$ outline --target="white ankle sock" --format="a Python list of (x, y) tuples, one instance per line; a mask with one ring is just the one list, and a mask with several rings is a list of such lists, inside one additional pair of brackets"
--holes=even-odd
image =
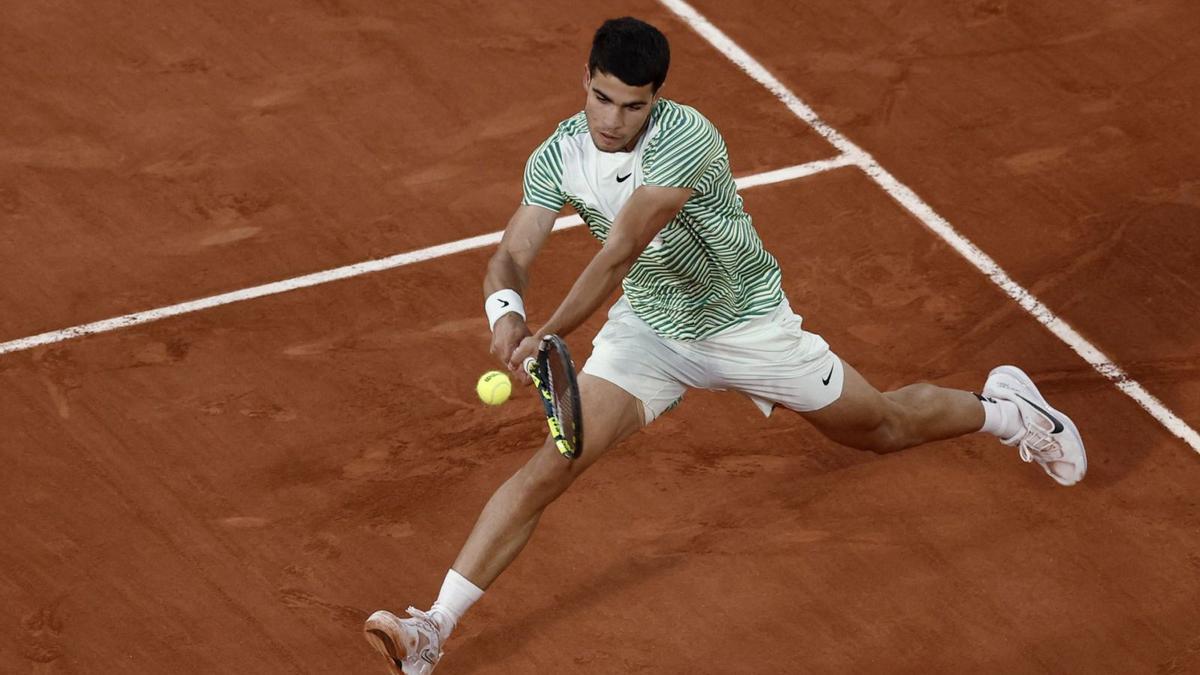
[(1008, 439), (1018, 434), (1022, 428), (1019, 410), (1015, 404), (1009, 401), (997, 399), (991, 399), (980, 397), (980, 401), (984, 409), (985, 417), (984, 423), (980, 431), (992, 434), (1002, 439)]
[(451, 568), (446, 576), (437, 599), (430, 610), (430, 614), (434, 615), (443, 640), (447, 638), (465, 612), (477, 601), (482, 597), (484, 591)]

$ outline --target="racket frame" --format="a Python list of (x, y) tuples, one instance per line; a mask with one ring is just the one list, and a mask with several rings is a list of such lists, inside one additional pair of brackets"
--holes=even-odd
[[(567, 459), (575, 459), (581, 454), (583, 447), (583, 427), (582, 410), (575, 368), (565, 341), (557, 335), (545, 335), (536, 356), (527, 358), (523, 364), (540, 396), (550, 433), (555, 443), (556, 449)], [(563, 431), (560, 413), (555, 403), (555, 399), (550, 380), (550, 359), (560, 357), (564, 360), (564, 369), (567, 380), (568, 396), (567, 404), (573, 406), (575, 434), (576, 439), (568, 439)], [(552, 350), (558, 353), (558, 357), (551, 355)]]

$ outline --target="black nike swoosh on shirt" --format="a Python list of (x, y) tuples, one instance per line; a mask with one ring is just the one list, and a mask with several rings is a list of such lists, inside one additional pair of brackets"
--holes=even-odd
[(624, 177), (618, 175), (616, 178), (617, 182), (623, 182), (629, 178), (632, 174), (632, 173), (628, 174), (627, 173)]
[(1060, 420), (1054, 415), (1049, 412), (1029, 399), (1014, 392), (1014, 394), (1035, 408), (1039, 412), (1049, 419), (1053, 424), (1052, 434), (1060, 433), (1064, 430), (1064, 426)]

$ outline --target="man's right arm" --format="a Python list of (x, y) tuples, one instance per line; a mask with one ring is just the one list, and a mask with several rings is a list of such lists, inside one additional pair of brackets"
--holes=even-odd
[[(501, 289), (510, 289), (523, 296), (528, 282), (528, 274), (533, 260), (552, 230), (557, 214), (541, 206), (523, 205), (518, 208), (508, 223), (498, 248), (489, 262), (483, 288), (485, 300)], [(516, 312), (508, 312), (498, 318), (493, 329), (491, 353), (503, 363), (507, 364), (514, 350), (523, 339), (531, 334), (524, 318)]]

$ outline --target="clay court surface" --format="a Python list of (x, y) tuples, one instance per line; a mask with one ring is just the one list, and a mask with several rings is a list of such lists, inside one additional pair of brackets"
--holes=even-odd
[[(785, 292), (806, 323), (882, 390), (918, 380), (977, 390), (994, 364), (1019, 363), (1082, 428), (1091, 465), (1083, 484), (1064, 489), (989, 437), (970, 437), (880, 457), (832, 445), (787, 411), (766, 419), (734, 393), (690, 392), (682, 405), (600, 462), (548, 511), (529, 548), (463, 621), (437, 673), (1200, 673), (1200, 455), (1038, 322), (855, 165), (743, 190), (762, 237), (784, 267)], [(529, 390), (497, 409), (478, 404), (472, 385), (492, 363), (479, 289), (490, 246), (308, 288), (0, 355), (0, 673), (385, 673), (359, 632), (374, 608), (427, 607), (488, 494), (539, 444), (545, 425)], [(374, 0), (203, 0), (188, 3), (11, 0), (0, 5), (0, 342), (498, 231), (520, 198), (520, 174), (529, 151), (584, 102), (579, 82), (592, 31), (604, 18), (631, 13), (657, 24), (673, 42), (673, 67), (663, 95), (699, 107), (724, 133), (737, 177), (838, 157), (840, 152), (664, 5), (653, 2), (415, 3)], [(694, 7), (1149, 392), (1193, 430), (1200, 418), (1200, 6), (1181, 0), (697, 2)], [(579, 227), (551, 236), (527, 297), (533, 323), (546, 319), (598, 245)], [(603, 316), (569, 338), (581, 364)]]

